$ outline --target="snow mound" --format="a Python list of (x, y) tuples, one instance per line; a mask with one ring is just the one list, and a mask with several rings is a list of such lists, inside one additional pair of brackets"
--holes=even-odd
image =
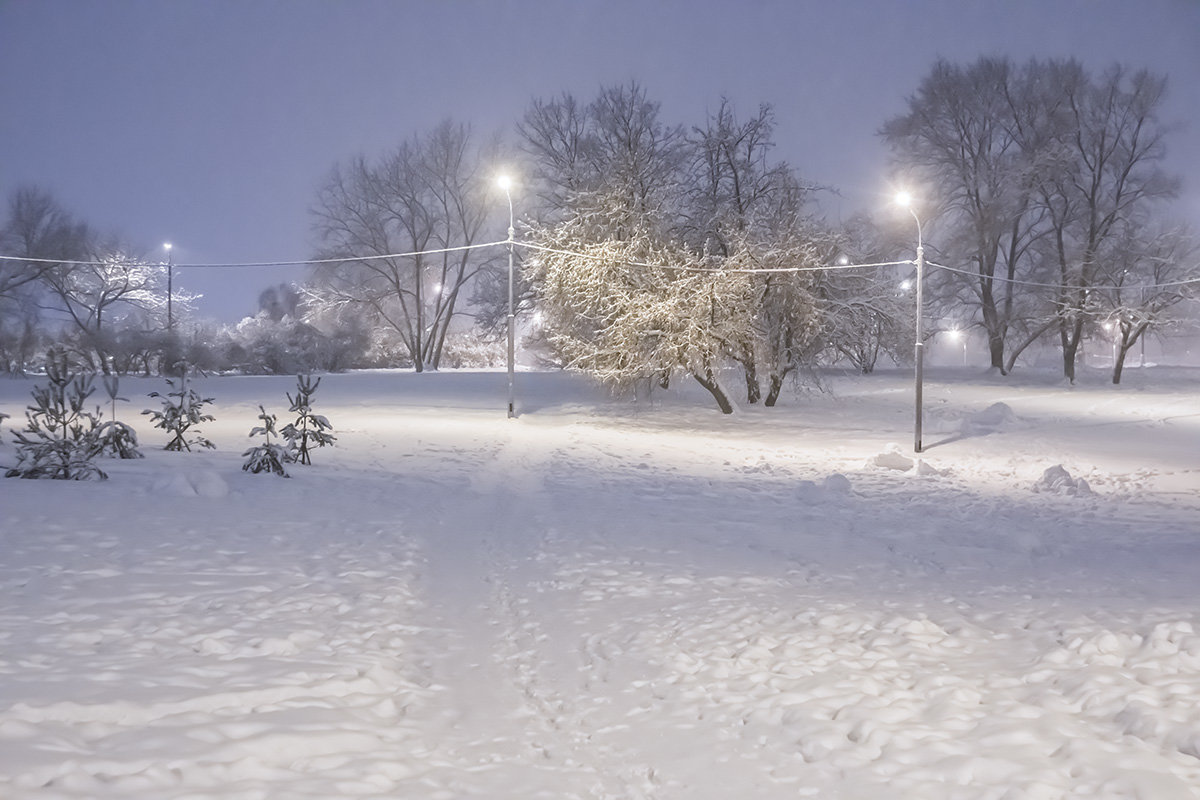
[(1067, 470), (1061, 465), (1055, 465), (1045, 470), (1041, 478), (1033, 484), (1032, 488), (1034, 492), (1066, 495), (1071, 496), (1091, 496), (1093, 493), (1085, 478), (1073, 478)]
[(913, 459), (905, 455), (898, 444), (890, 443), (885, 447), (884, 451), (869, 459), (868, 466), (873, 466), (902, 471), (907, 471), (912, 469), (915, 463)]
[(922, 459), (916, 459), (914, 465), (910, 471), (917, 476), (943, 476), (948, 474), (948, 470), (938, 469)]
[(852, 487), (848, 478), (840, 473), (832, 473), (819, 482), (808, 480), (802, 480), (797, 483), (796, 491), (799, 496), (811, 502), (827, 499), (833, 496), (844, 496), (852, 493)]
[(960, 433), (967, 435), (980, 435), (1011, 428), (1021, 421), (1008, 405), (1002, 402), (997, 402), (980, 411), (967, 415), (960, 424)]
[(225, 480), (214, 470), (192, 470), (194, 471), (168, 473), (157, 478), (151, 483), (151, 491), (156, 494), (179, 496), (196, 496), (214, 498), (226, 497), (229, 493), (229, 487)]
[(821, 485), (824, 490), (831, 494), (850, 494), (852, 490), (851, 483), (847, 477), (840, 473), (833, 473), (825, 477)]
[(905, 454), (900, 445), (893, 443), (889, 443), (882, 452), (868, 459), (865, 465), (869, 468), (875, 467), (904, 472), (917, 477), (943, 476), (948, 474), (949, 470), (938, 469), (922, 459), (909, 456)]

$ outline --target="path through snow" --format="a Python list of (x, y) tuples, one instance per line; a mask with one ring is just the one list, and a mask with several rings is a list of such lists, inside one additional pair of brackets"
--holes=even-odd
[[(925, 453), (926, 471), (877, 465), (908, 419), (901, 381), (859, 379), (775, 413), (726, 420), (682, 401), (632, 409), (557, 376), (523, 376), (541, 405), (509, 423), (491, 405), (502, 377), (333, 375), (321, 386), (340, 441), (288, 481), (241, 473), (236, 453), (264, 388), (282, 396), (284, 380), (215, 380), (217, 453), (149, 452), (146, 461), (112, 463), (108, 483), (0, 482), (0, 796), (15, 798), (689, 798), (1200, 798), (1200, 622), (1194, 576), (1200, 560), (1196, 470), (1180, 459), (1181, 439), (1200, 445), (1200, 424), (1187, 415), (1155, 427), (1131, 419), (1123, 466), (1112, 461), (1117, 446), (1055, 425), (1044, 387), (1010, 391), (996, 426), (982, 424), (993, 401), (956, 382), (933, 386), (930, 430), (951, 440)], [(1094, 486), (1089, 497), (1033, 491), (1038, 476), (1055, 463)], [(1169, 416), (1191, 385), (1139, 392), (1131, 401)], [(1075, 421), (1101, 423), (1126, 410), (1105, 402)]]

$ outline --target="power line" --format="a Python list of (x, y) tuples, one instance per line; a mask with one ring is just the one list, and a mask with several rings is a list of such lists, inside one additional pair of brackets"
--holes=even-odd
[(1118, 290), (1155, 289), (1196, 284), (1200, 284), (1200, 277), (1195, 278), (1149, 284), (1069, 286), (997, 276), (986, 276), (969, 270), (942, 265), (927, 260), (925, 265), (953, 273), (965, 275), (969, 277), (1018, 285), (1055, 289)]
[[(492, 247), (507, 244), (507, 239), (494, 242), (398, 253), (321, 259), (304, 259), (257, 262), (205, 263), (172, 263), (174, 268), (214, 269), (227, 268), (248, 268), (286, 266), (310, 266), (354, 262), (360, 262), (427, 255), (432, 255)], [(79, 266), (106, 266), (115, 262), (110, 261), (66, 260), (0, 255), (0, 260)], [(159, 262), (133, 262), (148, 266), (155, 266)]]
[(712, 274), (749, 274), (810, 272), (879, 267), (904, 265), (914, 263), (911, 261), (897, 261), (862, 264), (844, 264), (796, 267), (756, 268), (718, 268), (643, 262), (619, 258), (608, 255), (591, 254), (552, 248), (525, 242), (513, 242), (516, 246), (549, 253), (564, 255), (596, 261), (609, 261), (637, 267)]
[[(596, 261), (612, 261), (635, 267), (705, 274), (762, 274), (816, 272), (887, 267), (916, 264), (911, 260), (877, 262), (858, 264), (832, 264), (811, 266), (727, 268), (644, 262), (554, 248), (527, 242), (513, 241), (514, 246), (542, 252)], [(319, 259), (304, 259), (251, 262), (206, 263), (202, 262), (172, 264), (174, 268), (209, 269), (222, 269), (290, 266), (313, 266), (434, 255), (509, 245), (508, 239), (484, 243), (386, 254)], [(926, 266), (976, 279), (983, 279), (1016, 285), (1050, 289), (1063, 289), (1064, 285), (997, 276), (985, 276), (973, 271), (926, 261)], [(1157, 289), (1200, 284), (1200, 277), (1142, 285), (1093, 285), (1081, 287), (1065, 287), (1107, 291), (1142, 289)], [(80, 266), (110, 266), (114, 261), (67, 260), (0, 255), (2, 261)], [(152, 266), (155, 262), (142, 262)]]

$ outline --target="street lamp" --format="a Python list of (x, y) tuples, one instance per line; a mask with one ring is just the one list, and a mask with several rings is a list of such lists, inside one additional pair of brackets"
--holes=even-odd
[(173, 330), (173, 311), (172, 307), (173, 289), (173, 274), (172, 243), (164, 243), (163, 247), (167, 255), (168, 280), (167, 313), (167, 328), (169, 332)]
[(498, 186), (504, 190), (508, 203), (510, 220), (508, 230), (508, 303), (507, 326), (507, 360), (508, 418), (515, 418), (514, 403), (515, 397), (514, 380), (515, 332), (514, 289), (514, 241), (515, 229), (511, 193), (512, 179), (506, 175), (501, 175), (497, 180)]
[(922, 452), (922, 437), (923, 363), (923, 282), (924, 256), (921, 223), (920, 218), (912, 207), (913, 199), (910, 193), (902, 191), (896, 195), (895, 200), (897, 204), (909, 210), (916, 222), (918, 239), (916, 253), (916, 279), (915, 370), (915, 406), (914, 451), (918, 453)]

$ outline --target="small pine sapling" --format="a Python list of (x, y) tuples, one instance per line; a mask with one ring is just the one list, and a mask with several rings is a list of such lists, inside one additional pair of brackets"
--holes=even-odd
[(297, 375), (297, 395), (293, 398), (291, 394), (287, 393), (290, 404), (290, 412), (298, 414), (296, 420), (286, 425), (280, 432), (293, 454), (293, 460), (305, 465), (311, 464), (309, 451), (313, 447), (322, 447), (333, 444), (337, 438), (331, 434), (332, 426), (325, 416), (313, 413), (311, 405), (313, 395), (319, 386), (321, 380), (320, 376), (313, 381), (311, 375)]
[(214, 398), (203, 398), (192, 389), (187, 387), (185, 377), (177, 390), (173, 379), (166, 379), (167, 384), (172, 390), (164, 396), (157, 392), (150, 392), (149, 397), (162, 397), (162, 410), (147, 409), (141, 413), (150, 415), (154, 426), (162, 429), (173, 435), (164, 449), (178, 451), (191, 450), (191, 445), (208, 448), (216, 448), (212, 442), (199, 434), (198, 428), (189, 434), (189, 430), (202, 422), (214, 421), (215, 417), (203, 412), (203, 406), (214, 402)]
[(26, 409), (27, 428), (14, 432), (18, 457), (18, 464), (6, 472), (6, 476), (34, 479), (42, 478), (68, 480), (106, 479), (107, 475), (92, 463), (102, 448), (98, 434), (99, 417), (84, 408), (89, 396), (93, 393), (92, 376), (73, 374), (65, 351), (48, 352), (46, 368), (49, 385), (35, 387), (32, 392), (35, 403)]
[(270, 472), (285, 478), (290, 477), (284, 465), (294, 460), (293, 454), (287, 446), (272, 441), (272, 436), (279, 437), (279, 433), (275, 430), (276, 416), (266, 412), (261, 404), (259, 418), (263, 424), (252, 428), (249, 437), (263, 436), (265, 441), (245, 451), (243, 455), (246, 459), (242, 469), (253, 473)]
[(142, 458), (143, 454), (139, 450), (136, 432), (132, 427), (118, 420), (116, 413), (116, 404), (118, 400), (128, 402), (127, 398), (119, 397), (119, 378), (114, 374), (102, 376), (103, 384), (110, 400), (111, 419), (100, 425), (98, 433), (101, 444), (101, 453), (113, 457), (124, 459)]

